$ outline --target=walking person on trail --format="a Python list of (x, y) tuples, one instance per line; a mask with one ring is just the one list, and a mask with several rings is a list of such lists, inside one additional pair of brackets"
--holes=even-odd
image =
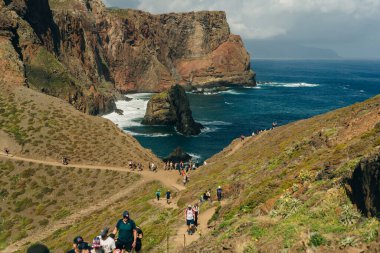
[(6, 154), (7, 157), (10, 153), (10, 152), (9, 148), (5, 147), (4, 149), (4, 153)]
[(166, 194), (166, 198), (167, 204), (170, 204), (171, 193), (170, 190), (167, 190)]
[(209, 189), (206, 193), (207, 199), (210, 203), (211, 204), (212, 203), (211, 194), (211, 189)]
[(158, 202), (160, 200), (161, 192), (159, 188), (156, 192), (156, 198)]
[(188, 227), (187, 232), (190, 235), (194, 234), (193, 233), (193, 228), (194, 224), (195, 214), (194, 210), (193, 210), (191, 205), (188, 205), (188, 207), (185, 211), (185, 215), (186, 223)]
[(104, 228), (101, 232), (99, 237), (100, 241), (100, 245), (101, 245), (104, 252), (105, 253), (113, 253), (113, 252), (116, 247), (115, 241), (112, 237), (108, 236), (109, 228)]
[(140, 253), (142, 252), (141, 248), (142, 250), (142, 241), (141, 241), (143, 237), (143, 233), (142, 229), (138, 226), (136, 226), (137, 236), (136, 242), (135, 253)]
[(221, 201), (222, 197), (222, 189), (220, 185), (217, 189), (217, 198), (219, 202)]
[(116, 235), (118, 232), (118, 237), (116, 241), (116, 249), (122, 250), (122, 253), (131, 253), (132, 251), (136, 246), (137, 235), (137, 231), (136, 226), (134, 221), (130, 219), (129, 213), (128, 211), (124, 211), (122, 215), (123, 218), (118, 221), (115, 227), (113, 233)]
[(68, 253), (90, 253), (91, 248), (87, 242), (84, 242), (83, 238), (80, 236), (78, 236), (74, 238), (73, 243), (73, 249), (67, 252)]
[(198, 227), (198, 223), (199, 209), (198, 203), (196, 203), (193, 208), (194, 212), (194, 219), (195, 227)]
[(95, 237), (92, 242), (92, 246), (91, 244), (92, 248), (91, 253), (104, 253), (104, 252), (101, 245), (100, 240), (100, 238), (99, 237)]

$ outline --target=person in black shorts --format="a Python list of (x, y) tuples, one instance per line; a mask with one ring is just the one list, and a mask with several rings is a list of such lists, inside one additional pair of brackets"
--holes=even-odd
[(119, 249), (123, 251), (121, 252), (131, 253), (132, 251), (136, 246), (137, 235), (137, 231), (136, 226), (134, 221), (130, 219), (128, 211), (124, 211), (122, 215), (123, 218), (118, 221), (113, 232), (113, 234), (117, 234), (118, 232), (118, 237), (116, 243), (116, 249)]
[(136, 242), (135, 253), (141, 253), (142, 246), (142, 242), (141, 240), (143, 237), (143, 232), (139, 226), (136, 226), (137, 236)]

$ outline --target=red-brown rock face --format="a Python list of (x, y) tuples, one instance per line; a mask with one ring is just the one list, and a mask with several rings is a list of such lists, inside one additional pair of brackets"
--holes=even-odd
[(27, 82), (24, 84), (46, 93), (66, 100), (79, 110), (93, 114), (108, 112), (114, 108), (114, 100), (119, 92), (158, 92), (169, 89), (174, 84), (201, 86), (233, 84), (255, 85), (254, 73), (250, 68), (250, 58), (240, 37), (231, 34), (224, 12), (198, 12), (156, 15), (136, 10), (107, 10), (100, 0), (0, 0), (0, 36), (3, 42), (13, 46), (23, 64), (18, 81), (22, 82), (24, 70)]
[[(91, 73), (91, 77), (104, 78), (114, 83), (116, 89), (122, 92), (139, 91), (145, 91), (156, 92), (166, 90), (176, 83), (196, 86), (226, 84), (236, 84), (255, 85), (254, 72), (250, 69), (249, 56), (240, 37), (231, 34), (224, 12), (197, 12), (172, 14), (153, 15), (149, 13), (135, 10), (106, 10), (101, 2), (93, 0), (74, 9), (68, 9), (62, 10), (62, 5), (52, 6), (54, 11), (54, 18), (60, 30), (62, 41), (61, 57), (66, 63), (71, 65), (72, 71)], [(89, 60), (87, 50), (95, 50), (100, 60), (94, 61), (96, 55)], [(94, 41), (91, 45), (83, 46), (90, 41)], [(100, 61), (104, 65), (95, 64)], [(72, 33), (80, 31), (80, 34)], [(83, 62), (78, 62), (79, 58)]]

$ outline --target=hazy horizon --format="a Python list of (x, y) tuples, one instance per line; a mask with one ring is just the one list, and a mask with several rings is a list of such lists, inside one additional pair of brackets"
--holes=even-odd
[[(357, 1), (353, 0), (307, 0), (303, 1), (289, 0), (243, 0), (238, 3), (226, 0), (163, 0), (159, 1), (147, 0), (103, 0), (108, 7), (129, 8), (139, 9), (153, 13), (183, 12), (205, 10), (221, 10), (226, 12), (232, 33), (241, 35), (253, 58), (257, 55), (261, 58), (273, 58), (274, 51), (284, 47), (283, 51), (290, 50), (289, 54), (299, 54), (299, 58), (308, 58), (310, 52), (313, 57), (320, 51), (324, 56), (329, 51), (333, 59), (338, 58), (334, 56), (334, 51), (339, 58), (355, 59), (380, 59), (380, 30), (377, 26), (380, 22), (380, 1), (370, 0)], [(263, 55), (262, 51), (271, 52), (267, 55)], [(300, 50), (307, 54), (301, 57)], [(280, 51), (278, 56), (285, 55)], [(284, 48), (285, 43), (289, 49)], [(309, 52), (305, 48), (311, 49)]]

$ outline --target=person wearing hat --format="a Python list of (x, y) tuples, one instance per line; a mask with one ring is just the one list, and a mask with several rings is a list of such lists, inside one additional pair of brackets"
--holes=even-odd
[(171, 192), (170, 190), (167, 190), (166, 195), (167, 204), (170, 204)]
[(192, 227), (194, 224), (195, 214), (194, 210), (193, 210), (191, 205), (188, 205), (188, 207), (185, 211), (185, 215), (186, 223), (188, 227), (188, 229), (187, 231), (190, 236), (192, 233)]
[(136, 243), (137, 235), (136, 225), (134, 221), (130, 219), (129, 213), (128, 211), (124, 211), (122, 215), (123, 218), (118, 221), (114, 229), (113, 233), (116, 234), (118, 233), (118, 237), (116, 243), (116, 249), (119, 249), (123, 251), (121, 252), (131, 253), (134, 248), (136, 247)]
[(105, 253), (112, 253), (116, 247), (115, 242), (115, 241), (112, 237), (108, 236), (109, 228), (105, 227), (101, 232), (99, 237), (100, 241), (100, 245), (101, 245), (104, 252)]
[(100, 238), (99, 237), (95, 237), (93, 240), (92, 245), (91, 244), (92, 248), (92, 249), (91, 253), (104, 253), (104, 252), (101, 245), (100, 240)]
[(90, 253), (91, 248), (88, 243), (84, 242), (83, 238), (80, 236), (78, 236), (74, 238), (73, 243), (73, 249), (67, 252), (68, 253)]
[(221, 201), (222, 197), (222, 189), (220, 185), (217, 190), (217, 197), (218, 201)]

